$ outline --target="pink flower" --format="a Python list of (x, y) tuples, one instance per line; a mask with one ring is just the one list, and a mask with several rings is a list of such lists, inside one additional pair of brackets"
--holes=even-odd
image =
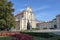
[(13, 40), (33, 40), (33, 37), (29, 35), (25, 34), (17, 34), (13, 35), (13, 37), (17, 38)]

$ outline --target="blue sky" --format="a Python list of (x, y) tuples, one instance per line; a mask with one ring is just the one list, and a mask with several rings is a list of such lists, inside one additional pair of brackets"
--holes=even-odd
[(13, 5), (13, 7), (15, 10), (14, 15), (15, 15), (26, 8), (27, 5), (31, 7), (35, 15), (35, 19), (43, 21), (49, 21), (55, 18), (56, 15), (60, 13), (60, 0), (10, 0), (8, 1), (12, 1)]

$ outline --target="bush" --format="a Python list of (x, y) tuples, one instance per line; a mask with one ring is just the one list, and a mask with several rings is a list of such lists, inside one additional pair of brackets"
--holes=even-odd
[(21, 31), (24, 32), (29, 32), (31, 30), (23, 30), (25, 31)]
[(39, 28), (32, 28), (32, 30), (39, 30)]
[(48, 29), (46, 27), (42, 29)]

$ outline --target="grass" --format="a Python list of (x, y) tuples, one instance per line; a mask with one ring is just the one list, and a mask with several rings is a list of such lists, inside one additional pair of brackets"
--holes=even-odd
[(11, 37), (7, 36), (3, 37), (0, 37), (0, 40), (11, 40)]
[(33, 39), (36, 40), (49, 40), (47, 38), (35, 37), (34, 35)]
[(43, 33), (31, 32), (20, 32), (24, 34), (28, 34), (32, 36), (33, 36), (34, 40), (60, 40), (60, 35), (56, 35), (52, 33)]
[(33, 40), (60, 40), (60, 36), (56, 36), (51, 38), (47, 38), (35, 37), (36, 36), (32, 37), (35, 39)]
[(49, 33), (43, 33), (31, 32), (22, 32), (20, 33), (27, 34), (28, 34), (32, 36), (44, 38), (49, 38), (55, 36), (53, 35), (49, 35)]

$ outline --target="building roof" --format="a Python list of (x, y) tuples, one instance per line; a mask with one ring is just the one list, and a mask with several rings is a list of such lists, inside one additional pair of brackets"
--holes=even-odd
[[(15, 15), (15, 17), (20, 15), (24, 14), (24, 11), (26, 10), (24, 10)], [(25, 9), (32, 12), (32, 10), (30, 6), (29, 6)]]
[(56, 18), (52, 19), (55, 20), (56, 20)]
[(15, 17), (20, 15), (24, 14), (24, 11), (23, 11), (19, 12), (19, 13), (15, 15)]
[(60, 16), (60, 15), (59, 13), (56, 17)]
[(49, 22), (42, 22), (40, 23), (36, 23), (39, 24), (45, 24)]

